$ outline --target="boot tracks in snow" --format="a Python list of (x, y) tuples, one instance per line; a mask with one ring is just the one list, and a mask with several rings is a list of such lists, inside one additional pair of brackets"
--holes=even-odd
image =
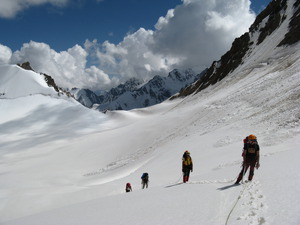
[(238, 202), (241, 198), (247, 186), (247, 184), (250, 182), (245, 181), (243, 182), (242, 183), (243, 187), (235, 203), (231, 209), (227, 217), (225, 225), (228, 225), (229, 217), (230, 219), (231, 214), (235, 208)]

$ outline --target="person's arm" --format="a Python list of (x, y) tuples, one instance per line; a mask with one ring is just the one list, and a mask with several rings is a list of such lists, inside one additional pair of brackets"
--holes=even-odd
[(244, 162), (246, 158), (246, 151), (248, 150), (244, 149), (242, 154), (243, 160)]

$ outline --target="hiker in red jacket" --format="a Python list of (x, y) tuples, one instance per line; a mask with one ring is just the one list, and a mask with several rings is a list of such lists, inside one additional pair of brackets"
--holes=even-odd
[(243, 155), (242, 153), (243, 159), (243, 167), (237, 179), (235, 184), (238, 184), (243, 178), (243, 177), (246, 173), (248, 168), (250, 167), (250, 171), (249, 173), (248, 180), (251, 181), (254, 175), (254, 169), (257, 168), (257, 170), (260, 166), (259, 162), (260, 158), (259, 151), (260, 150), (259, 146), (257, 142), (257, 139), (255, 135), (252, 134), (248, 136), (248, 139), (247, 143), (244, 144)]
[(125, 189), (126, 192), (131, 192), (132, 190), (131, 184), (129, 183), (127, 183)]

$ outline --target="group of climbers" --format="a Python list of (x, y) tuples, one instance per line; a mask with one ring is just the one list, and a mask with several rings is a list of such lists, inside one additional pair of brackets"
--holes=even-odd
[[(236, 184), (240, 184), (238, 183), (242, 180), (248, 169), (250, 166), (250, 173), (249, 171), (248, 181), (252, 181), (254, 174), (254, 168), (258, 169), (260, 166), (259, 160), (260, 160), (259, 150), (260, 150), (257, 140), (256, 136), (252, 134), (251, 134), (244, 139), (244, 144), (242, 156), (243, 158), (242, 169), (235, 183)], [(185, 151), (182, 160), (183, 184), (184, 183), (185, 183), (189, 180), (190, 172), (193, 172), (193, 164), (191, 156), (189, 151)]]
[[(147, 173), (143, 173), (141, 177), (141, 179), (142, 189), (147, 188), (148, 188), (149, 180), (149, 174)], [(132, 191), (132, 187), (130, 183), (127, 183), (125, 189), (126, 192), (130, 192)]]
[[(259, 153), (260, 149), (257, 140), (256, 136), (252, 134), (251, 134), (244, 139), (244, 145), (242, 155), (243, 158), (242, 169), (238, 176), (237, 180), (236, 180), (235, 184), (239, 184), (245, 175), (249, 167), (250, 167), (250, 171), (248, 177), (248, 181), (252, 181), (254, 174), (254, 168), (258, 169), (260, 166), (260, 162), (259, 164), (260, 157)], [(182, 167), (183, 179), (183, 183), (189, 182), (190, 172), (193, 172), (193, 162), (189, 151), (185, 151), (182, 158)], [(141, 183), (142, 185), (142, 189), (147, 188), (148, 188), (149, 177), (148, 173), (143, 173), (142, 178), (141, 176), (142, 181)], [(132, 191), (132, 189), (130, 183), (126, 183), (126, 192), (128, 192)]]

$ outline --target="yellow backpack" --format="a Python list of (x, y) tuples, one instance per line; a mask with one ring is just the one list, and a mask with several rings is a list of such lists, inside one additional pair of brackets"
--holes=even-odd
[(186, 156), (188, 157), (183, 157), (182, 161), (183, 159), (183, 164), (186, 166), (190, 166), (192, 164), (192, 160), (190, 156)]

